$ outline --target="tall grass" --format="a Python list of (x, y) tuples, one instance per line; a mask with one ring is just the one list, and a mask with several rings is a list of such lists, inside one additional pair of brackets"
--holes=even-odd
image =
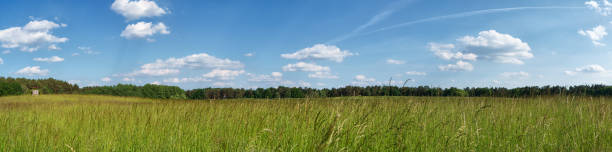
[(36, 97), (26, 96), (0, 97), (0, 151), (612, 151), (612, 98), (589, 98), (555, 97), (515, 99), (509, 98), (413, 97), (365, 97), (298, 99), (248, 99), (195, 101), (185, 100), (162, 100), (86, 95), (44, 95)]

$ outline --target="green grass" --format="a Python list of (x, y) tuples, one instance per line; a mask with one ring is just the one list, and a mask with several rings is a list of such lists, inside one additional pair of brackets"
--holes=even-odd
[(264, 100), (248, 99), (195, 101), (183, 100), (179, 101), (84, 95), (44, 95), (39, 97), (17, 96), (0, 98), (0, 151), (229, 151), (612, 151), (612, 99), (604, 98), (553, 97), (517, 99), (502, 98), (395, 97), (364, 97), (301, 99), (274, 99)]

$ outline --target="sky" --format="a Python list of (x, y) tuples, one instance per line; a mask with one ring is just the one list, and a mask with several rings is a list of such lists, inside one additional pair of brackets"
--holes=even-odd
[(384, 0), (370, 1), (352, 0), (248, 1), (206, 0), (99, 0), (93, 1), (71, 0), (9, 0), (0, 2), (0, 63), (0, 77), (53, 78), (84, 86), (127, 84), (143, 85), (148, 83), (179, 86), (185, 89), (217, 87), (253, 88), (282, 86), (297, 87), (330, 88), (352, 85), (356, 86), (379, 85), (453, 87), (510, 87), (555, 85), (612, 84), (612, 42), (606, 30), (612, 28), (612, 3), (606, 0), (583, 1), (579, 0), (464, 0)]

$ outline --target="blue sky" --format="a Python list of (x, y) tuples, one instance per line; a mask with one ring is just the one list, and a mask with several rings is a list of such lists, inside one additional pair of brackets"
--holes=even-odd
[(0, 76), (36, 78), (54, 78), (68, 81), (82, 86), (124, 84), (141, 84), (151, 83), (180, 86), (187, 89), (209, 87), (241, 87), (246, 88), (284, 86), (327, 88), (349, 85), (375, 85), (386, 84), (401, 85), (408, 79), (407, 86), (427, 85), (441, 87), (509, 87), (543, 85), (611, 84), (612, 52), (607, 30), (612, 27), (612, 3), (607, 1), (525, 0), (489, 0), (455, 1), (395, 0), (363, 1), (346, 0), (278, 1), (124, 0), (85, 1), (20, 0), (0, 2), (0, 60)]

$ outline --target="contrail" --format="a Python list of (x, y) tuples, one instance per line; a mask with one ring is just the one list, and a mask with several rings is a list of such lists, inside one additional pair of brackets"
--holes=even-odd
[(361, 25), (349, 33), (335, 38), (334, 39), (327, 42), (327, 44), (335, 43), (341, 41), (342, 41), (348, 38), (353, 37), (358, 34), (365, 29), (385, 19), (394, 13), (396, 9), (398, 9), (415, 0), (400, 0), (390, 4), (389, 5), (386, 10), (381, 12), (373, 17), (367, 22), (365, 24)]
[(370, 26), (375, 24), (386, 18), (394, 12), (393, 10), (388, 10), (390, 11), (385, 11), (381, 13), (378, 14), (372, 18), (366, 23), (358, 27), (349, 33), (338, 37), (331, 40), (327, 42), (328, 44), (333, 43), (334, 43), (345, 40), (346, 39), (354, 36), (358, 34), (363, 30)]
[(472, 11), (453, 14), (433, 17), (417, 20), (402, 23), (386, 27), (381, 28), (376, 30), (364, 33), (359, 33), (348, 35), (343, 39), (335, 42), (338, 42), (355, 36), (362, 35), (368, 35), (374, 33), (380, 32), (403, 27), (421, 23), (428, 22), (436, 21), (440, 20), (457, 18), (466, 17), (477, 15), (481, 15), (495, 13), (507, 12), (512, 11), (525, 10), (529, 10), (552, 9), (581, 9), (585, 7), (573, 7), (551, 6), (547, 7), (517, 7), (507, 8), (489, 9)]

